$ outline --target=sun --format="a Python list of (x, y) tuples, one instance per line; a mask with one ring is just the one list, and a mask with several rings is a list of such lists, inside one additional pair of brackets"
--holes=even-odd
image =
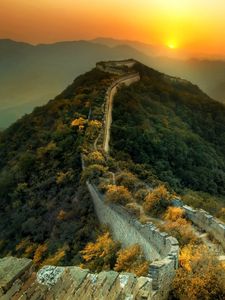
[(176, 49), (177, 47), (177, 43), (174, 41), (170, 41), (167, 43), (167, 47), (171, 49)]
[(169, 43), (168, 46), (170, 49), (175, 49), (176, 47), (173, 43)]

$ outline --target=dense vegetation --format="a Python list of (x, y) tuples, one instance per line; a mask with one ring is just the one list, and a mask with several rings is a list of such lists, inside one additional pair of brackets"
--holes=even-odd
[(90, 269), (92, 271), (96, 272), (104, 271), (102, 270), (108, 271), (113, 269), (119, 272), (128, 272), (136, 274), (138, 276), (147, 276), (149, 267), (149, 262), (145, 260), (143, 253), (139, 245), (137, 244), (132, 245), (126, 248), (121, 248), (120, 243), (113, 240), (108, 231), (106, 231), (97, 237), (96, 241), (88, 243), (82, 251), (80, 251), (83, 259), (83, 264), (82, 262), (81, 267)]
[[(171, 78), (137, 63), (137, 68), (141, 75), (141, 81), (129, 87), (125, 87), (119, 91), (114, 100), (113, 119), (111, 138), (111, 143), (113, 150), (112, 155), (116, 160), (126, 162), (129, 168), (134, 169), (133, 165), (142, 165), (142, 168), (150, 172), (177, 192), (182, 194), (186, 188), (190, 194), (194, 189), (200, 198), (205, 195), (204, 199), (209, 199), (211, 195), (215, 195), (219, 205), (218, 209), (224, 206), (225, 184), (225, 106), (212, 100), (195, 86), (188, 82)], [(215, 213), (215, 209), (212, 204), (206, 207)], [(203, 201), (199, 200), (202, 206)]]
[[(86, 243), (94, 238), (98, 225), (89, 197), (84, 185), (80, 182), (81, 168), (80, 151), (85, 139), (83, 130), (73, 125), (75, 118), (87, 119), (87, 117), (97, 119), (101, 117), (100, 110), (110, 76), (95, 69), (90, 72), (77, 78), (64, 92), (46, 105), (35, 109), (33, 113), (25, 116), (0, 135), (0, 256), (9, 254), (33, 258), (37, 265), (49, 262), (56, 264), (72, 264), (80, 261), (79, 251)], [(97, 121), (90, 121), (90, 128), (94, 127)]]

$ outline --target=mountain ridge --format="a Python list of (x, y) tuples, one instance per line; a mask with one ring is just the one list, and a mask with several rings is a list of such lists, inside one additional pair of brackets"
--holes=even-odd
[[(113, 59), (123, 59), (129, 57), (133, 57), (145, 64), (166, 73), (176, 76), (185, 78), (199, 85), (209, 94), (222, 101), (225, 96), (224, 87), (225, 63), (200, 61), (182, 61), (154, 56), (150, 57), (131, 46), (119, 45), (113, 48), (88, 41), (80, 41), (62, 42), (51, 44), (35, 45), (16, 43), (11, 40), (3, 40), (0, 43), (0, 102), (1, 106), (0, 113), (1, 117), (0, 127), (6, 127), (25, 113), (31, 112), (34, 107), (45, 103), (61, 90), (76, 76), (88, 70), (93, 67), (97, 61)], [(4, 41), (7, 41), (8, 46), (3, 48)]]

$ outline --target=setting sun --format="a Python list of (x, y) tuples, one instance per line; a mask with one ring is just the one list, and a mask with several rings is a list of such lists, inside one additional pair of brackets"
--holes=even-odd
[(168, 45), (167, 45), (170, 49), (174, 49), (177, 48), (175, 44), (173, 43), (168, 43)]
[(166, 46), (170, 49), (174, 49), (178, 48), (178, 43), (176, 39), (175, 38), (173, 39), (168, 39), (166, 43)]

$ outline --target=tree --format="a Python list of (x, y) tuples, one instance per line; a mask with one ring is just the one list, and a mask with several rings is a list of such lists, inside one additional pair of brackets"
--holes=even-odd
[(116, 260), (116, 254), (119, 249), (120, 245), (119, 243), (112, 240), (108, 231), (106, 231), (106, 232), (99, 236), (98, 237), (95, 243), (91, 242), (86, 245), (84, 249), (85, 250), (80, 251), (81, 254), (84, 261), (84, 263), (80, 266), (87, 268), (88, 268), (92, 271), (96, 271), (98, 272), (104, 270), (109, 270), (113, 268), (115, 264)]
[(78, 118), (74, 120), (71, 122), (71, 126), (76, 127), (78, 127), (79, 131), (82, 131), (83, 130), (85, 125), (87, 122), (87, 120), (82, 117)]
[(179, 219), (184, 217), (184, 211), (183, 209), (178, 207), (174, 207), (170, 206), (167, 210), (164, 215), (164, 220), (169, 221), (175, 222), (176, 221)]
[(130, 172), (122, 171), (124, 172), (120, 172), (119, 175), (116, 176), (116, 183), (121, 186), (124, 186), (130, 190), (134, 190), (135, 188), (138, 184), (140, 182), (136, 176)]
[(113, 185), (109, 185), (106, 194), (106, 200), (112, 203), (116, 203), (124, 205), (130, 202), (132, 202), (132, 196), (128, 189), (126, 187), (122, 186)]
[(190, 243), (194, 244), (197, 240), (197, 237), (194, 232), (190, 222), (187, 221), (184, 216), (184, 212), (183, 209), (176, 207), (168, 207), (163, 217), (165, 221), (165, 223), (159, 227), (164, 231), (165, 231), (176, 238), (181, 246), (186, 245)]
[(130, 272), (135, 274), (138, 276), (146, 276), (148, 273), (149, 266), (149, 262), (148, 262), (144, 259), (143, 254), (139, 245), (137, 244), (136, 244), (131, 246), (124, 249), (121, 249), (118, 253), (118, 255), (114, 269), (115, 271), (122, 272)]
[(170, 194), (164, 185), (160, 185), (149, 192), (145, 198), (145, 203), (144, 201), (143, 207), (146, 213), (151, 213), (151, 214), (159, 216), (169, 205), (171, 196), (170, 195)]
[(93, 181), (98, 183), (99, 182), (99, 178), (105, 174), (107, 170), (107, 168), (102, 165), (98, 164), (94, 164), (85, 168), (85, 169), (82, 173), (81, 181), (84, 182), (87, 180)]
[(97, 151), (92, 151), (94, 152), (90, 152), (85, 158), (85, 162), (89, 164), (103, 164), (101, 165), (105, 164), (105, 160), (104, 157), (101, 152)]
[(173, 283), (173, 287), (172, 294), (175, 299), (184, 299), (197, 300), (201, 299), (214, 300), (214, 299), (221, 300), (225, 299), (225, 270), (220, 263), (216, 257), (210, 255), (206, 247), (201, 245), (188, 245), (183, 247), (180, 254), (179, 261), (180, 266), (177, 271), (176, 276)]
[(33, 262), (38, 265), (39, 265), (43, 259), (44, 255), (45, 256), (48, 249), (48, 247), (46, 243), (42, 244), (40, 244), (35, 251), (33, 259)]

